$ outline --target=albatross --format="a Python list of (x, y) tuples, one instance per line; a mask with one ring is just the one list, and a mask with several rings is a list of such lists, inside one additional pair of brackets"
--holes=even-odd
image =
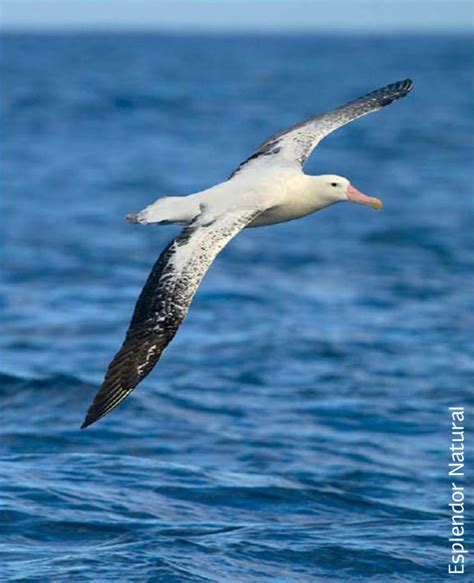
[(244, 228), (270, 225), (303, 217), (337, 203), (348, 201), (377, 209), (383, 208), (381, 200), (364, 194), (355, 188), (347, 178), (335, 175), (310, 176), (303, 172), (303, 165), (320, 141), (335, 130), (365, 115), (378, 110), (407, 95), (413, 84), (409, 78), (371, 92), (326, 113), (314, 116), (269, 138), (233, 172), (227, 180), (208, 189), (182, 197), (162, 197), (138, 213), (125, 216), (129, 222), (143, 224), (183, 224), (183, 230), (163, 251), (156, 262), (138, 298), (124, 342), (108, 366), (103, 383), (94, 398), (81, 427), (85, 428), (103, 417), (119, 405), (152, 370), (175, 335), (186, 315), (193, 297), (206, 272), (220, 251)]

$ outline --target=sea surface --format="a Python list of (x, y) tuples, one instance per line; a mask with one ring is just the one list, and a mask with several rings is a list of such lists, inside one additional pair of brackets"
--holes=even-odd
[[(158, 34), (16, 34), (2, 38), (2, 223), (3, 252), (0, 417), (1, 476), (0, 557), (3, 581), (40, 582), (290, 583), (309, 582), (435, 582), (448, 580), (451, 480), (448, 473), (451, 422), (448, 406), (465, 406), (472, 428), (472, 326), (473, 126), (472, 45), (468, 36), (238, 36)], [(222, 181), (265, 138), (289, 125), (383, 85), (407, 77), (414, 79), (414, 91), (406, 98), (333, 134), (318, 147), (305, 171), (346, 175), (358, 189), (384, 199), (383, 212), (348, 204), (337, 205), (299, 221), (243, 232), (223, 251), (203, 282), (184, 325), (156, 368), (121, 407), (86, 431), (78, 429), (111, 357), (120, 345), (138, 294), (155, 259), (179, 228), (126, 224), (124, 214), (141, 209), (159, 196), (191, 193)]]

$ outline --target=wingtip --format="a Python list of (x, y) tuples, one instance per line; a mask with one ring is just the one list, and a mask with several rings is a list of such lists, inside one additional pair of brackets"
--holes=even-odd
[(413, 87), (414, 83), (412, 79), (408, 78), (400, 82), (400, 85), (402, 89), (408, 93)]
[(411, 90), (413, 86), (413, 81), (408, 78), (403, 80), (392, 83), (388, 85), (373, 93), (374, 96), (380, 105), (384, 107), (401, 98), (405, 97)]
[(104, 407), (98, 406), (97, 399), (97, 394), (90, 407), (80, 428), (80, 429), (84, 429), (90, 426), (98, 421), (104, 417), (120, 403), (115, 403), (111, 405)]
[(85, 429), (98, 421), (104, 417), (110, 410), (102, 411), (97, 409), (96, 402), (96, 398), (95, 398), (88, 410), (83, 422), (80, 427), (80, 430)]
[(86, 428), (93, 424), (93, 423), (98, 420), (90, 417), (89, 413), (88, 413), (85, 418), (80, 427), (81, 430)]

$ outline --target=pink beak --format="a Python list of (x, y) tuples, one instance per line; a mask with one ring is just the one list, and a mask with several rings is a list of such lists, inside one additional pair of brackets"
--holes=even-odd
[(346, 192), (347, 192), (348, 200), (352, 202), (362, 204), (379, 210), (384, 206), (381, 200), (377, 198), (368, 196), (362, 193), (356, 189), (351, 185), (349, 185)]

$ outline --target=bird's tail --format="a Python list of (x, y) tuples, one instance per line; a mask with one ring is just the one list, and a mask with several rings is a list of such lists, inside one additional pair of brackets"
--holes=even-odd
[(193, 203), (191, 196), (183, 197), (164, 196), (158, 199), (153, 203), (137, 213), (128, 213), (125, 218), (131, 223), (150, 224), (185, 224), (191, 221), (199, 212), (199, 205)]

